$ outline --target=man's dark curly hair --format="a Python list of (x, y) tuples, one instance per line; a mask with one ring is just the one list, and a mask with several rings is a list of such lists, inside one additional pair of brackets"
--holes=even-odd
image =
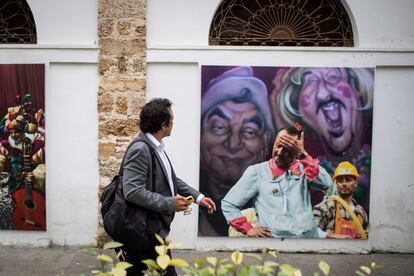
[(162, 128), (163, 124), (167, 125), (170, 123), (171, 115), (169, 111), (169, 107), (170, 109), (172, 104), (169, 99), (161, 98), (153, 99), (144, 105), (140, 114), (139, 121), (139, 126), (142, 132), (154, 134)]

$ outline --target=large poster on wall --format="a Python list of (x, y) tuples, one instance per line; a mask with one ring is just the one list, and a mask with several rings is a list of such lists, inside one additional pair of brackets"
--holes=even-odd
[(45, 183), (45, 119), (44, 115), (45, 97), (45, 64), (0, 64), (0, 174), (0, 230), (25, 230), (46, 231)]
[(366, 239), (368, 235), (372, 129), (374, 68), (318, 67), (289, 67), (213, 66), (201, 66), (201, 81), (200, 191), (214, 200), (219, 208), (213, 215), (207, 214), (203, 207), (199, 209), (198, 236), (244, 236), (312, 238), (357, 238)]

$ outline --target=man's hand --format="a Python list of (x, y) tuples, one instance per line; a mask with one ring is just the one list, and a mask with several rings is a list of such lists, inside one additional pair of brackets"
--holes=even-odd
[(253, 227), (255, 228), (251, 228), (247, 233), (247, 236), (252, 237), (271, 237), (270, 231), (266, 228), (260, 227)]
[(31, 184), (33, 182), (34, 178), (34, 173), (32, 172), (27, 172), (29, 173), (24, 173), (24, 180), (26, 183), (30, 183)]
[(215, 211), (216, 211), (216, 206), (213, 200), (208, 197), (203, 197), (200, 201), (199, 205), (206, 207), (208, 209), (208, 213), (211, 214)]
[(179, 195), (178, 195), (174, 197), (173, 208), (174, 212), (179, 212), (187, 210), (190, 204), (186, 199), (186, 198)]
[(304, 134), (302, 131), (300, 138), (298, 139), (295, 137), (288, 134), (284, 134), (280, 136), (280, 145), (285, 148), (295, 153), (296, 158), (297, 157), (301, 154), (305, 152), (304, 147)]

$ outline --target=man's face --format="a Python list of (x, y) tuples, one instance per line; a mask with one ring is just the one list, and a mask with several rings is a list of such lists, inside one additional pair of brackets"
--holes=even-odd
[(286, 130), (281, 130), (278, 134), (275, 140), (275, 142), (273, 146), (272, 157), (274, 158), (275, 162), (280, 168), (287, 169), (289, 168), (295, 159), (295, 155), (292, 151), (288, 150), (280, 145), (280, 137), (284, 135), (289, 135)]
[(168, 108), (169, 111), (171, 116), (168, 125), (165, 125), (165, 129), (164, 127), (165, 133), (165, 137), (170, 136), (172, 131), (174, 120), (174, 116), (171, 108)]
[(357, 179), (355, 176), (347, 175), (342, 175), (337, 177), (336, 176), (335, 182), (337, 186), (337, 190), (339, 195), (342, 197), (348, 197), (352, 195), (357, 186)]
[(201, 157), (203, 165), (220, 180), (236, 182), (246, 168), (250, 165), (261, 161), (264, 148), (263, 139), (263, 126), (264, 122), (255, 106), (250, 103), (236, 103), (232, 101), (225, 101), (213, 107), (204, 115), (202, 123), (201, 146)]
[(322, 139), (326, 146), (333, 152), (340, 153), (347, 150), (352, 143), (360, 120), (360, 115), (357, 109), (358, 105), (357, 94), (347, 81), (348, 75), (345, 69), (339, 68), (317, 68), (306, 70), (303, 75), (303, 84), (299, 100), (299, 108), (305, 122), (315, 130)]

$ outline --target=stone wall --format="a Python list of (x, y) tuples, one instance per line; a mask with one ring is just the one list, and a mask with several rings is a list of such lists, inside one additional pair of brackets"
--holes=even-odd
[[(117, 172), (125, 150), (128, 144), (138, 131), (137, 120), (140, 109), (145, 104), (146, 72), (146, 0), (99, 0), (98, 30), (99, 44), (99, 64), (98, 68), (100, 77), (98, 96), (99, 128), (99, 156), (100, 178), (100, 192), (105, 184), (106, 186)], [(100, 219), (97, 239), (100, 244), (106, 239)]]

